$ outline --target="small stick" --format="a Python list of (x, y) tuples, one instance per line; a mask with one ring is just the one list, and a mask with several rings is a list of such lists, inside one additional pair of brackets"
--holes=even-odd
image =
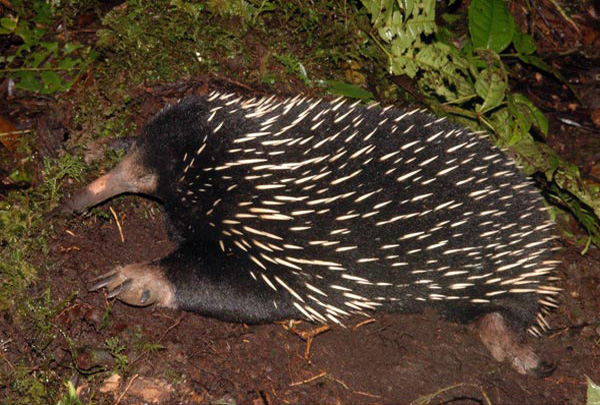
[(120, 236), (122, 243), (125, 243), (124, 237), (123, 233), (122, 228), (117, 215), (112, 206), (109, 208), (116, 222), (120, 235)]
[(372, 318), (365, 320), (357, 324), (351, 329), (356, 330), (360, 327), (371, 323), (376, 322), (376, 320)]
[(372, 398), (382, 398), (382, 396), (362, 391), (352, 391), (354, 394), (366, 396)]
[(123, 397), (130, 388), (135, 379), (138, 377), (138, 373), (131, 378), (126, 387), (123, 391), (119, 397), (115, 402), (114, 405), (118, 405), (122, 399)]
[(299, 336), (306, 341), (306, 348), (304, 357), (308, 364), (311, 364), (310, 357), (309, 359), (310, 351), (313, 339), (318, 335), (327, 331), (331, 329), (328, 325), (324, 325), (309, 331), (300, 331), (295, 328), (291, 328), (292, 332)]
[(290, 386), (294, 386), (303, 385), (323, 377), (328, 374), (325, 372), (323, 372), (319, 374), (304, 380), (298, 382), (294, 382), (290, 384)]

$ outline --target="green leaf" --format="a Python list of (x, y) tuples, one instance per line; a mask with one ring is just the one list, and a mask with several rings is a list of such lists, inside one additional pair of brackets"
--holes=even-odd
[(42, 89), (42, 85), (37, 79), (35, 73), (30, 71), (20, 71), (15, 74), (20, 80), (16, 83), (15, 87), (19, 89), (36, 92), (38, 92)]
[(377, 1), (369, 0), (361, 0), (362, 4), (366, 7), (368, 11), (371, 16), (371, 21), (374, 26), (378, 26), (388, 24), (388, 19), (391, 14), (395, 0), (381, 0)]
[(203, 4), (194, 4), (181, 0), (170, 0), (170, 4), (179, 10), (195, 18), (198, 18), (206, 6)]
[(38, 68), (46, 59), (50, 54), (50, 51), (40, 49), (29, 56), (26, 61), (26, 65), (30, 68)]
[(64, 59), (60, 60), (57, 64), (59, 68), (69, 70), (74, 68), (79, 64), (81, 63), (81, 59), (73, 59), (69, 57), (65, 57)]
[(14, 33), (20, 37), (24, 41), (24, 45), (31, 47), (37, 45), (40, 40), (46, 32), (46, 29), (34, 27), (33, 29), (29, 29), (29, 25), (25, 20), (20, 20), (16, 28)]
[[(493, 131), (496, 136), (496, 143), (501, 147), (506, 147), (515, 142), (515, 135), (514, 130), (512, 127), (512, 121), (507, 108), (499, 108), (491, 113), (487, 119), (493, 129)], [(526, 166), (524, 169), (527, 170)]]
[(545, 173), (547, 181), (551, 182), (557, 169), (560, 167), (560, 159), (555, 155), (550, 155), (548, 161), (548, 168)]
[(14, 32), (17, 26), (17, 21), (4, 17), (6, 18), (0, 18), (0, 26), (2, 30), (1, 32), (0, 30), (0, 34), (6, 34)]
[(498, 69), (488, 68), (482, 71), (478, 76), (475, 85), (475, 89), (477, 93), (484, 101), (482, 105), (476, 110), (479, 112), (486, 112), (497, 107), (501, 104), (505, 96), (507, 84)]
[(587, 399), (586, 404), (589, 405), (596, 405), (600, 404), (600, 386), (599, 386), (593, 382), (590, 378), (586, 376), (587, 384)]
[(4, 56), (0, 55), (0, 63), (4, 63), (9, 64), (15, 59), (15, 55), (10, 55)]
[(9, 177), (12, 181), (17, 182), (22, 182), (29, 183), (32, 181), (33, 177), (33, 173), (25, 168), (21, 169), (16, 169), (9, 174)]
[(492, 50), (499, 53), (505, 49), (511, 42), (513, 38), (515, 30), (515, 23), (513, 18), (510, 14), (503, 0), (472, 0), (469, 9), (469, 31), (471, 35), (471, 40), (476, 48), (484, 48)]
[[(542, 132), (543, 135), (547, 135), (549, 127), (548, 121), (544, 114), (528, 99), (524, 96), (522, 94), (516, 93), (509, 100), (509, 110), (511, 103), (518, 107), (521, 112), (527, 116), (526, 119)], [(511, 113), (514, 111), (511, 108)]]
[(530, 55), (534, 53), (537, 49), (537, 45), (531, 35), (521, 33), (519, 30), (515, 30), (513, 38), (513, 44), (518, 53), (524, 55)]
[(39, 45), (44, 48), (53, 53), (56, 53), (58, 49), (58, 42), (40, 42)]
[(526, 108), (519, 103), (516, 102), (513, 96), (508, 96), (508, 110), (511, 116), (515, 120), (515, 125), (522, 129), (528, 133), (531, 127), (532, 123), (532, 119)]
[(327, 90), (333, 94), (351, 98), (360, 99), (365, 101), (375, 99), (372, 93), (356, 85), (351, 84), (337, 81), (333, 80), (330, 80), (325, 82), (329, 86)]
[(40, 1), (35, 1), (33, 5), (36, 15), (33, 19), (34, 22), (48, 25), (52, 23), (52, 7), (50, 2)]
[(63, 89), (63, 81), (61, 77), (54, 71), (43, 71), (40, 75), (44, 86), (43, 93), (49, 94)]
[(64, 54), (67, 55), (83, 47), (83, 45), (74, 43), (66, 43), (64, 46)]

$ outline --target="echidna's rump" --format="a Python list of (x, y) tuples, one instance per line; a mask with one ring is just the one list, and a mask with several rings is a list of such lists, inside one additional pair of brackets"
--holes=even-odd
[(179, 249), (156, 263), (129, 266), (115, 271), (100, 282), (122, 300), (135, 304), (157, 303), (235, 321), (254, 322), (301, 316), (317, 322), (339, 322), (350, 314), (363, 314), (375, 309), (408, 312), (430, 305), (451, 318), (469, 322), (493, 312), (517, 329), (528, 327), (535, 334), (545, 327), (544, 312), (554, 305), (557, 288), (553, 286), (552, 228), (539, 193), (500, 150), (479, 135), (422, 112), (359, 106), (342, 99), (329, 102), (298, 97), (282, 101), (275, 98), (246, 100), (235, 95), (213, 92), (207, 97), (192, 98), (163, 110), (145, 129), (134, 148), (114, 170), (79, 193), (69, 205), (78, 211), (119, 193), (129, 191), (145, 193), (160, 198), (178, 235)]

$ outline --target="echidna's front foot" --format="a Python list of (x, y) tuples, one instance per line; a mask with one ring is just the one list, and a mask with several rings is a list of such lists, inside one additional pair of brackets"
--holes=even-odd
[(175, 308), (174, 291), (174, 287), (166, 278), (160, 266), (147, 263), (148, 264), (135, 264), (117, 268), (110, 272), (105, 274), (98, 278), (96, 283), (90, 290), (95, 291), (106, 287), (108, 291), (108, 298), (114, 298), (115, 297), (128, 304), (136, 306), (147, 306), (153, 304), (161, 306)]

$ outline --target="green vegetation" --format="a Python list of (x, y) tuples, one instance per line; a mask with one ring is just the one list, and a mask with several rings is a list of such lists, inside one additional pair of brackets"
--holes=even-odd
[(126, 369), (129, 363), (129, 360), (126, 354), (125, 355), (126, 346), (120, 342), (119, 338), (115, 337), (110, 338), (106, 339), (105, 343), (110, 353), (115, 359), (115, 372), (119, 373), (123, 373)]
[(80, 401), (75, 388), (72, 382), (68, 381), (66, 384), (67, 392), (62, 399), (58, 401), (58, 405), (82, 405), (82, 402)]
[(22, 43), (10, 54), (0, 57), (0, 62), (3, 66), (0, 70), (0, 78), (8, 77), (14, 80), (15, 88), (45, 94), (49, 94), (69, 90), (93, 60), (95, 55), (89, 51), (91, 47), (58, 39), (59, 35), (55, 33), (49, 33), (49, 27), (53, 22), (56, 11), (49, 2), (35, 1), (31, 5), (16, 0), (13, 4), (19, 13), (13, 16), (0, 18), (0, 36), (7, 36), (12, 35), (18, 37)]
[(0, 201), (0, 229), (2, 229), (2, 242), (7, 244), (8, 248), (0, 252), (0, 274), (4, 288), (0, 289), (0, 309), (7, 309), (14, 306), (18, 296), (23, 293), (23, 289), (35, 279), (37, 273), (30, 260), (34, 252), (44, 255), (47, 248), (46, 239), (51, 230), (44, 221), (44, 213), (56, 206), (61, 195), (61, 190), (63, 182), (66, 178), (81, 179), (84, 168), (82, 161), (78, 158), (68, 155), (52, 163), (47, 159), (42, 173), (44, 181), (38, 188), (25, 192), (11, 192), (4, 201)]

